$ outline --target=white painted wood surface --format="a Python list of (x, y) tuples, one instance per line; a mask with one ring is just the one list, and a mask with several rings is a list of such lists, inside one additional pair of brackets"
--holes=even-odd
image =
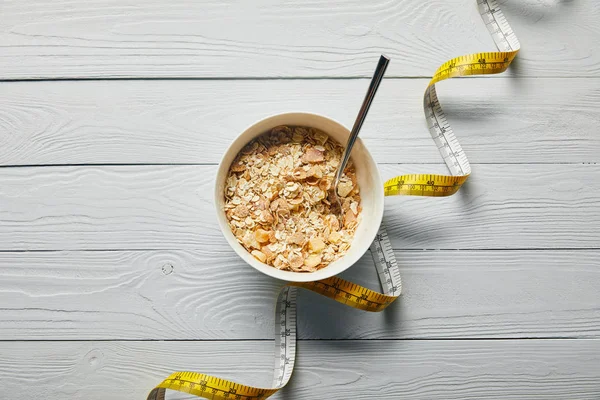
[[(371, 0), (367, 6), (360, 0), (339, 0), (332, 2), (275, 1), (271, 0), (201, 2), (188, 0), (164, 1), (105, 0), (92, 2), (4, 0), (2, 4), (0, 77), (6, 79), (116, 77), (326, 77), (372, 76), (373, 62), (382, 51), (392, 57), (388, 75), (398, 77), (431, 76), (436, 68), (447, 59), (469, 53), (493, 51), (494, 45), (479, 16), (475, 0)], [(596, 51), (600, 33), (597, 22), (600, 15), (600, 4), (594, 0), (573, 1), (531, 1), (524, 2), (501, 1), (502, 7), (524, 48), (513, 71), (520, 76), (598, 76), (600, 69), (600, 54)]]
[[(438, 65), (450, 57), (494, 48), (472, 0), (285, 2), (132, 1), (56, 2), (0, 2), (0, 335), (0, 397), (24, 399), (140, 399), (169, 372), (182, 369), (211, 373), (257, 385), (268, 385), (272, 362), (273, 300), (282, 283), (260, 275), (241, 262), (221, 237), (214, 216), (212, 192), (216, 164), (230, 141), (247, 126), (266, 115), (288, 111), (315, 111), (351, 125), (368, 81), (375, 57), (384, 51), (393, 61), (361, 135), (381, 167), (383, 178), (413, 172), (446, 172), (425, 127), (420, 100), (428, 79)], [(299, 348), (296, 375), (277, 399), (349, 398), (420, 399), (600, 399), (600, 135), (600, 56), (598, 52), (600, 3), (589, 0), (567, 1), (499, 1), (524, 47), (510, 71), (502, 76), (453, 80), (439, 85), (439, 97), (473, 166), (473, 175), (457, 195), (448, 199), (387, 198), (385, 219), (402, 273), (405, 294), (385, 313), (372, 314), (354, 310), (304, 291), (299, 297)], [(375, 273), (368, 255), (342, 276), (377, 289)]]
[[(103, 250), (126, 249), (193, 249), (225, 252), (229, 251), (217, 223), (213, 203), (213, 182), (217, 167), (212, 165), (174, 166), (65, 166), (5, 168), (0, 176), (0, 216), (4, 222), (0, 225), (0, 250)], [(445, 198), (393, 197), (387, 198), (384, 218), (394, 249), (508, 249), (597, 248), (600, 241), (600, 187), (595, 183), (600, 175), (600, 165), (563, 164), (555, 165), (475, 164), (471, 178), (456, 196)], [(381, 165), (381, 172), (384, 180), (403, 173), (445, 173), (445, 167), (440, 165)]]
[[(104, 251), (10, 252), (0, 253), (0, 305), (0, 340), (70, 340), (167, 339), (190, 340), (273, 339), (274, 299), (282, 286), (281, 282), (258, 274), (223, 247), (217, 254), (210, 251)], [(299, 337), (303, 339), (349, 339), (510, 338), (543, 337), (600, 338), (598, 288), (600, 284), (600, 251), (401, 251), (395, 252), (402, 271), (404, 291), (401, 300), (384, 313), (369, 313), (355, 310), (305, 291), (299, 294)], [(360, 263), (341, 276), (375, 290), (379, 287), (371, 256), (364, 256)]]
[[(91, 81), (3, 83), (0, 99), (0, 165), (176, 163), (217, 163), (231, 141), (252, 123), (272, 114), (295, 111), (306, 111), (327, 115), (350, 127), (368, 84), (368, 80), (203, 80), (159, 81)], [(600, 80), (596, 79), (455, 79), (437, 85), (440, 99), (465, 151), (472, 163), (563, 163), (600, 162), (600, 135), (595, 135), (600, 117)], [(440, 155), (429, 135), (423, 118), (422, 97), (428, 79), (384, 80), (360, 135), (378, 163), (441, 163)]]
[[(406, 341), (375, 341), (300, 341), (298, 363), (291, 384), (271, 399), (340, 399), (355, 398), (444, 400), (528, 398), (597, 400), (600, 396), (600, 340), (578, 340)], [(0, 345), (1, 372), (7, 377), (4, 387), (8, 393), (21, 393), (26, 387), (31, 399), (62, 398), (77, 398), (93, 400), (116, 399), (143, 399), (148, 394), (145, 389), (159, 383), (165, 375), (182, 368), (192, 368), (247, 383), (269, 385), (274, 345), (270, 341), (250, 342), (67, 342), (38, 342), (35, 347), (23, 342), (5, 342)]]

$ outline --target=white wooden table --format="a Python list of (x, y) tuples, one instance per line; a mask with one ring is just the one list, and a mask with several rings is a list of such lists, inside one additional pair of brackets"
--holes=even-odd
[[(272, 361), (273, 301), (281, 283), (258, 274), (238, 259), (218, 231), (211, 197), (216, 164), (230, 141), (255, 120), (280, 111), (318, 112), (351, 125), (380, 52), (393, 60), (361, 135), (381, 167), (383, 178), (411, 172), (446, 172), (424, 124), (421, 99), (428, 78), (439, 64), (461, 54), (495, 49), (473, 0), (272, 1), (234, 2), (99, 0), (91, 1), (0, 1), (0, 274), (0, 399), (144, 399), (149, 390), (175, 369), (209, 373), (255, 385), (269, 385)], [(600, 399), (600, 28), (600, 1), (523, 0), (501, 2), (504, 11), (524, 47), (510, 71), (500, 76), (454, 80), (439, 85), (438, 94), (474, 169), (469, 182), (457, 195), (447, 199), (387, 198), (385, 216), (404, 280), (404, 295), (384, 313), (370, 315), (302, 291), (299, 301), (299, 343), (297, 367), (291, 383), (276, 399), (509, 399)], [(367, 256), (343, 276), (376, 289), (376, 274)]]

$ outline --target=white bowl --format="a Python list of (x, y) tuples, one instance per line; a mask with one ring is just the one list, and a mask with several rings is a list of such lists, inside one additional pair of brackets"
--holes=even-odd
[(361, 221), (358, 226), (351, 246), (344, 256), (320, 270), (313, 272), (296, 272), (280, 270), (261, 262), (255, 258), (239, 243), (229, 227), (224, 210), (224, 191), (226, 178), (231, 164), (241, 149), (254, 138), (279, 125), (289, 125), (313, 127), (322, 130), (344, 145), (350, 133), (347, 128), (335, 121), (320, 115), (305, 113), (286, 113), (272, 116), (262, 120), (251, 126), (235, 139), (226, 152), (219, 166), (216, 179), (215, 190), (215, 199), (218, 221), (224, 236), (233, 249), (243, 260), (262, 273), (281, 280), (299, 282), (306, 282), (324, 279), (338, 274), (350, 267), (369, 249), (381, 224), (384, 206), (384, 196), (383, 185), (376, 164), (360, 138), (355, 143), (351, 156), (355, 166), (361, 195), (362, 214)]

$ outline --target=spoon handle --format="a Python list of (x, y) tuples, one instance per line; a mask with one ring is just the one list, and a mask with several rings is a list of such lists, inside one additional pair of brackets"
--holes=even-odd
[(362, 104), (347, 142), (343, 157), (335, 178), (335, 182), (338, 183), (341, 177), (350, 157), (350, 153), (365, 119), (375, 95), (382, 80), (390, 59), (385, 56), (381, 55), (377, 66)]

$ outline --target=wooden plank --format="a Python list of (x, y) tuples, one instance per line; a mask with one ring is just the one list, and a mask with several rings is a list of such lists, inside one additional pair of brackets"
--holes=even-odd
[[(309, 111), (329, 116), (349, 126), (353, 121), (367, 85), (367, 80), (210, 81), (136, 81), (24, 82), (3, 83), (0, 99), (0, 165), (179, 163), (217, 163), (231, 141), (249, 125), (269, 115), (293, 111)], [(600, 162), (600, 137), (594, 135), (600, 115), (597, 105), (600, 100), (600, 79), (524, 79), (515, 84), (510, 80), (459, 79), (439, 84), (439, 96), (458, 137), (473, 163), (559, 163)], [(441, 158), (425, 126), (421, 97), (428, 80), (387, 80), (382, 86), (360, 135), (379, 163), (440, 163)]]
[[(596, 400), (600, 395), (600, 344), (598, 340), (508, 340), (504, 341), (315, 341), (300, 343), (297, 366), (290, 384), (271, 399), (313, 399), (317, 398), (390, 399), (523, 399), (527, 398)], [(171, 373), (182, 369), (208, 373), (254, 385), (269, 385), (272, 373), (272, 342), (0, 342), (0, 368), (4, 395), (8, 398), (57, 400), (66, 398), (107, 399), (144, 399), (150, 389)], [(176, 398), (196, 399), (187, 395)]]
[[(0, 258), (0, 340), (201, 339), (272, 339), (274, 334), (274, 300), (283, 283), (264, 276), (242, 263), (236, 255), (223, 249), (214, 253), (202, 251), (3, 252)], [(306, 291), (299, 293), (298, 319), (299, 337), (305, 339), (491, 338), (556, 337), (600, 338), (600, 300), (597, 295), (600, 284), (600, 251), (591, 251), (396, 251), (404, 285), (404, 293), (396, 303), (383, 313), (369, 313), (356, 310)], [(379, 290), (376, 273), (369, 255), (341, 276), (364, 286)]]
[[(213, 207), (213, 183), (216, 166), (138, 166), (70, 167), (36, 167), (4, 168), (0, 172), (0, 250), (193, 249), (211, 251), (227, 248), (217, 224)], [(400, 249), (596, 248), (600, 242), (600, 188), (594, 185), (600, 170), (600, 165), (475, 165), (472, 177), (457, 195), (447, 198), (398, 197), (386, 199), (385, 219), (394, 247)], [(381, 170), (384, 179), (403, 173), (444, 173), (446, 167), (439, 165), (384, 165)]]
[[(382, 0), (371, 1), (367, 6), (359, 0), (334, 3), (274, 2), (266, 0), (246, 4), (232, 1), (204, 2), (150, 0), (141, 5), (133, 0), (119, 1), (104, 0), (87, 3), (28, 1), (6, 1), (2, 3), (0, 79), (163, 77), (307, 77), (370, 76), (378, 55), (385, 52), (393, 59), (387, 76), (430, 76), (440, 64), (450, 58), (474, 52), (493, 51), (495, 47), (477, 11), (475, 0), (436, 1), (408, 0), (393, 2)], [(600, 32), (596, 29), (600, 6), (597, 1), (577, 1), (551, 4), (530, 2), (526, 4), (502, 2), (502, 7), (524, 49), (513, 72), (521, 76), (599, 76), (600, 56), (595, 50), (600, 37)]]

